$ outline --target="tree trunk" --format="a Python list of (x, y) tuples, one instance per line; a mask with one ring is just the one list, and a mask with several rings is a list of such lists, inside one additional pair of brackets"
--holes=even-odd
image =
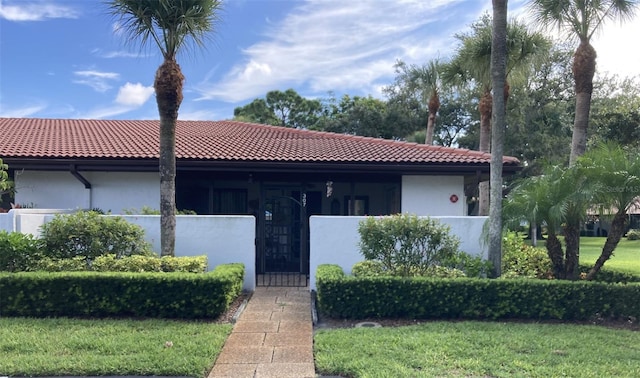
[(566, 248), (565, 253), (565, 279), (572, 280), (577, 280), (579, 276), (579, 258), (580, 228), (578, 224), (566, 224), (563, 228), (565, 239)]
[(613, 218), (609, 232), (601, 253), (595, 264), (588, 273), (586, 277), (587, 280), (592, 280), (600, 270), (608, 259), (613, 255), (613, 252), (621, 239), (625, 231), (628, 219), (625, 209), (620, 209)]
[[(479, 151), (484, 152), (490, 152), (491, 122), (493, 101), (492, 96), (490, 91), (486, 91), (483, 95), (479, 103), (480, 121), (480, 132)], [(485, 216), (489, 214), (489, 182), (485, 181), (479, 184), (479, 206), (478, 215)]]
[[(489, 239), (489, 258), (493, 266), (493, 276), (498, 278), (501, 274), (502, 252), (501, 246), (502, 242), (502, 180), (503, 158), (503, 148), (506, 111), (506, 96), (502, 97), (498, 95), (492, 103), (491, 152), (490, 183)], [(505, 87), (507, 49), (506, 44), (507, 12), (507, 0), (493, 0), (493, 24), (491, 58), (491, 73), (493, 86), (499, 88)]]
[(434, 91), (429, 100), (428, 107), (428, 113), (429, 111), (428, 117), (427, 128), (426, 133), (425, 144), (429, 145), (433, 145), (433, 136), (435, 128), (435, 124), (438, 110), (439, 110), (440, 104), (439, 96), (437, 91)]
[(175, 133), (179, 108), (183, 98), (182, 90), (184, 77), (179, 66), (175, 60), (166, 59), (157, 70), (154, 85), (160, 118), (159, 155), (160, 191), (161, 256), (173, 256), (175, 252), (175, 226), (176, 222), (175, 215), (176, 208), (175, 203), (175, 178), (176, 174)]
[(555, 279), (565, 279), (565, 273), (564, 255), (562, 245), (556, 234), (550, 230), (548, 234), (546, 245), (547, 253), (552, 263)]
[(574, 164), (578, 157), (584, 154), (586, 147), (588, 125), (591, 102), (591, 98), (593, 90), (593, 78), (595, 73), (596, 59), (596, 52), (587, 40), (583, 40), (575, 51), (572, 69), (575, 83), (576, 101), (570, 160), (570, 164)]
[(436, 114), (429, 112), (426, 134), (425, 143), (427, 145), (432, 145), (433, 143), (434, 125), (435, 127)]

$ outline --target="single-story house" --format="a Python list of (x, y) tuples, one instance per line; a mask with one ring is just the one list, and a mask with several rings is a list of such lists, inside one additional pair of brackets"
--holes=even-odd
[[(412, 143), (231, 121), (179, 121), (176, 130), (177, 173), (176, 182), (176, 202), (179, 210), (192, 210), (199, 214), (254, 215), (256, 220), (256, 272), (284, 271), (308, 273), (309, 246), (308, 222), (311, 215), (385, 215), (404, 212), (433, 216), (467, 216), (465, 187), (487, 179), (490, 168), (490, 154), (470, 150), (422, 145)], [(115, 214), (144, 207), (159, 208), (159, 177), (158, 172), (159, 122), (150, 120), (99, 120), (0, 118), (0, 157), (8, 166), (16, 188), (15, 203), (27, 207), (59, 209), (98, 209)], [(503, 167), (505, 175), (519, 170), (519, 160), (505, 156)]]

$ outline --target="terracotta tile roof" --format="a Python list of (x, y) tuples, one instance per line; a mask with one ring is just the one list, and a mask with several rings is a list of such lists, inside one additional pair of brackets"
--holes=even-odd
[[(231, 121), (179, 121), (176, 130), (176, 151), (178, 160), (232, 161), (313, 162), (427, 163), (440, 164), (489, 164), (490, 154), (463, 149), (458, 149), (379, 139)], [(158, 159), (158, 137), (159, 121), (116, 120), (41, 119), (19, 118), (0, 118), (0, 158), (42, 158), (71, 159), (88, 158), (111, 159)], [(518, 165), (517, 158), (505, 157), (504, 162), (508, 165)]]

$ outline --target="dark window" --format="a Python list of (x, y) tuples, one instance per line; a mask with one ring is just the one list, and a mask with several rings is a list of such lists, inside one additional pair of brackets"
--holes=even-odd
[(212, 214), (218, 214), (222, 215), (226, 214), (230, 215), (237, 214), (247, 214), (247, 190), (239, 189), (213, 189), (213, 205)]

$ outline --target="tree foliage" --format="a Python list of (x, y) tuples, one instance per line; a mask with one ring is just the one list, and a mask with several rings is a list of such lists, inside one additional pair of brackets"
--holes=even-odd
[(266, 94), (265, 98), (257, 98), (247, 105), (240, 107), (234, 108), (234, 119), (244, 121), (302, 129), (310, 128), (317, 123), (322, 107), (319, 100), (302, 98), (294, 89), (289, 89), (283, 92), (278, 90), (270, 91)]

